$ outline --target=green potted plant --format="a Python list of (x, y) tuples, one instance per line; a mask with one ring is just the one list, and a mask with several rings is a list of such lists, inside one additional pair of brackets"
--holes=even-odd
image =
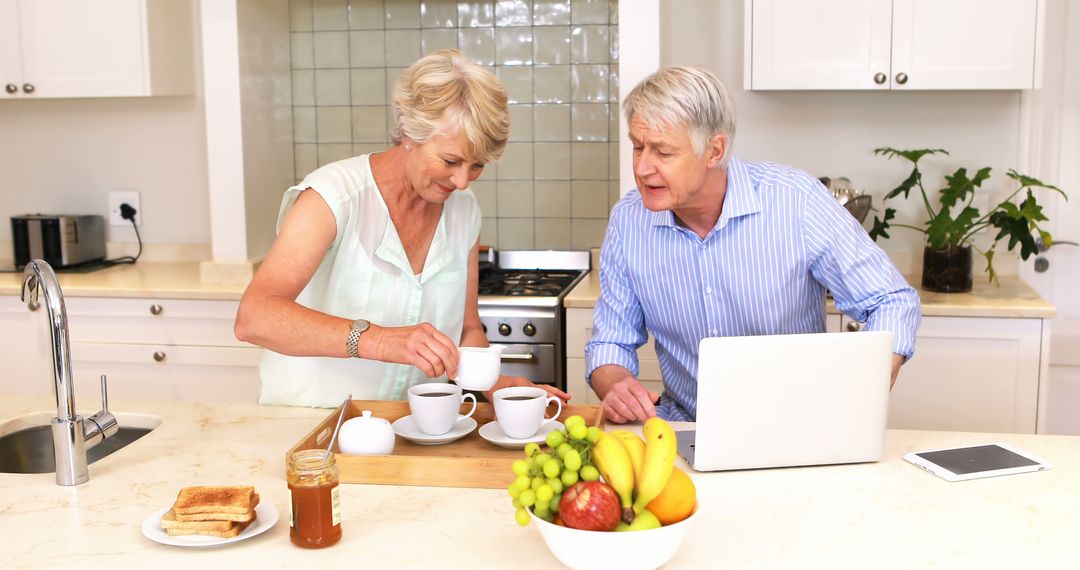
[[(900, 150), (884, 146), (874, 150), (875, 155), (905, 159), (912, 163), (912, 171), (904, 181), (885, 196), (884, 202), (899, 196), (908, 198), (913, 188), (918, 188), (928, 218), (922, 227), (892, 222), (896, 209), (886, 208), (882, 217), (875, 216), (870, 235), (876, 242), (878, 237), (888, 238), (890, 227), (902, 227), (922, 232), (926, 236), (922, 285), (927, 290), (942, 292), (966, 292), (972, 289), (972, 239), (979, 230), (989, 227), (998, 229), (986, 251), (975, 248), (987, 261), (986, 269), (990, 283), (999, 283), (993, 264), (997, 244), (1007, 238), (1007, 250), (1012, 251), (1019, 245), (1021, 258), (1026, 259), (1039, 251), (1034, 231), (1048, 247), (1052, 242), (1051, 235), (1039, 227), (1039, 222), (1048, 220), (1031, 189), (1046, 188), (1057, 192), (1067, 199), (1066, 194), (1058, 188), (1010, 169), (1006, 175), (1020, 185), (1007, 198), (984, 214), (971, 205), (976, 191), (991, 175), (991, 167), (981, 168), (972, 175), (963, 167), (944, 177), (946, 184), (937, 191), (937, 204), (932, 203), (931, 197), (924, 185), (918, 161), (929, 155), (949, 153), (943, 149)], [(1026, 189), (1023, 201), (1015, 204), (1012, 199)]]

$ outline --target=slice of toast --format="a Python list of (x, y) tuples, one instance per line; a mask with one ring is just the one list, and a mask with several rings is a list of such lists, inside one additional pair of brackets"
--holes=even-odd
[[(195, 535), (210, 536), (222, 538), (231, 538), (238, 535), (251, 524), (252, 521), (242, 522), (236, 522), (214, 521), (217, 522), (224, 522), (229, 526), (223, 530), (219, 530), (215, 528), (196, 528), (188, 526), (179, 527), (165, 528), (165, 532), (171, 536), (182, 536)], [(199, 523), (189, 523), (186, 525), (192, 525)]]
[[(243, 513), (227, 512), (199, 512), (188, 514), (174, 513), (175, 520), (183, 522), (218, 521), (247, 522), (255, 518), (255, 508), (259, 502), (259, 496), (256, 492), (253, 496), (250, 502), (251, 510)], [(176, 510), (174, 505), (174, 511)]]
[(181, 488), (173, 507), (176, 515), (180, 516), (179, 520), (184, 520), (181, 516), (203, 513), (232, 514), (243, 515), (251, 512), (254, 508), (254, 488), (250, 486), (200, 486)]
[(187, 521), (180, 521), (176, 519), (174, 510), (171, 509), (162, 516), (160, 523), (162, 528), (167, 531), (172, 530), (198, 531), (199, 530), (222, 532), (230, 530), (235, 523), (233, 521), (221, 520)]

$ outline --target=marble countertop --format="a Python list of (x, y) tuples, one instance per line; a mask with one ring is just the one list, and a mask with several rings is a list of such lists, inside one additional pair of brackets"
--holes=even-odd
[[(1016, 276), (1000, 276), (1000, 287), (987, 283), (983, 275), (976, 276), (971, 293), (937, 293), (924, 290), (918, 285), (920, 276), (904, 276), (918, 290), (922, 303), (922, 316), (971, 317), (1007, 317), (1054, 318), (1057, 309), (1037, 294), (1032, 288)], [(594, 263), (593, 268), (564, 299), (564, 305), (568, 308), (593, 308), (600, 293), (598, 264)], [(831, 299), (827, 300), (827, 313), (839, 314)]]
[[(558, 565), (541, 541), (537, 528), (517, 526), (505, 490), (466, 489), (342, 484), (343, 540), (325, 550), (302, 550), (289, 542), (283, 453), (329, 413), (318, 409), (117, 401), (112, 406), (123, 424), (126, 410), (158, 416), (162, 425), (139, 441), (90, 466), (90, 482), (76, 487), (57, 487), (52, 474), (28, 475), (0, 474), (0, 567), (69, 567), (92, 564), (101, 567), (282, 567), (311, 568), (376, 562), (380, 567), (499, 568), (550, 568)], [(671, 568), (873, 567), (877, 568), (1078, 567), (1080, 552), (1074, 545), (1080, 533), (1080, 437), (889, 431), (884, 460), (871, 464), (692, 474), (699, 491), (699, 517)], [(138, 527), (149, 514), (170, 505), (181, 486), (201, 484), (250, 484), (283, 516), (271, 530), (254, 538), (217, 548), (195, 549), (161, 545), (144, 538)], [(956, 483), (945, 482), (901, 460), (904, 452), (1001, 440), (1043, 457), (1055, 466), (1050, 471)], [(0, 398), (0, 426), (7, 418), (56, 408), (51, 399)]]
[[(239, 300), (247, 283), (210, 283), (202, 280), (199, 263), (140, 262), (132, 265), (120, 265), (87, 273), (57, 273), (59, 281), (65, 296), (91, 297), (119, 297), (179, 299)], [(0, 295), (19, 295), (22, 281), (22, 272), (0, 272)]]

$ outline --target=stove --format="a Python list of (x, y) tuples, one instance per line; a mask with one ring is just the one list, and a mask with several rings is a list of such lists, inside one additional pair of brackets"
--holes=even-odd
[(553, 385), (565, 390), (565, 338), (563, 298), (589, 269), (590, 255), (588, 251), (499, 251), (482, 264), (479, 277), (479, 312), (489, 344), (504, 346), (501, 373), (528, 378), (536, 383)]

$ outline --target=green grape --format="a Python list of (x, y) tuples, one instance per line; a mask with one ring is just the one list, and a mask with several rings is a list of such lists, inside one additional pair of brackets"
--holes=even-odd
[(528, 461), (519, 459), (513, 462), (512, 467), (513, 472), (517, 475), (527, 475), (530, 469), (530, 465)]
[(555, 494), (561, 494), (564, 489), (564, 486), (560, 478), (556, 477), (553, 477), (546, 480), (547, 485), (551, 486)]
[(577, 425), (585, 426), (585, 420), (582, 416), (578, 415), (572, 415), (567, 418), (564, 424), (568, 431), (572, 426)]
[(564, 464), (567, 470), (576, 471), (582, 468), (582, 461), (580, 453), (576, 450), (571, 450), (563, 457)]
[(517, 510), (515, 514), (515, 519), (518, 524), (522, 526), (527, 526), (531, 520), (529, 515), (526, 509), (522, 508)]
[(562, 431), (558, 430), (554, 430), (547, 434), (546, 441), (547, 445), (552, 449), (556, 449), (565, 441), (565, 437)]
[(551, 514), (548, 503), (544, 503), (542, 504), (538, 504), (534, 507), (533, 512), (536, 516), (541, 518), (545, 518)]
[(521, 489), (517, 488), (516, 482), (510, 484), (507, 488), (508, 493), (512, 498), (516, 499), (520, 495)]
[(535, 466), (542, 469), (546, 463), (552, 459), (551, 455), (547, 453), (540, 453), (534, 456), (532, 460)]
[(568, 432), (571, 440), (582, 440), (586, 438), (588, 432), (588, 428), (583, 424), (576, 424), (572, 427), (568, 428)]
[(519, 495), (518, 500), (524, 507), (529, 507), (534, 505), (536, 501), (536, 495), (534, 490), (529, 489), (524, 491)]
[(551, 512), (556, 513), (559, 511), (560, 502), (562, 497), (561, 493), (554, 495), (550, 502), (549, 508)]
[(540, 446), (535, 443), (527, 443), (524, 448), (524, 452), (527, 457), (531, 457), (540, 452)]
[(602, 435), (603, 431), (599, 428), (595, 426), (589, 426), (587, 430), (586, 438), (589, 443), (596, 443)]
[(543, 471), (544, 475), (550, 478), (557, 477), (561, 470), (560, 466), (558, 461), (552, 460), (544, 464)]
[(513, 485), (516, 485), (519, 491), (522, 491), (529, 488), (531, 483), (531, 478), (526, 475), (519, 475), (514, 481)]
[(554, 495), (554, 490), (548, 485), (546, 484), (539, 487), (535, 492), (535, 498), (538, 505), (547, 504)]
[(514, 500), (513, 498), (512, 504), (515, 509), (519, 509), (524, 508), (524, 507), (516, 497)]
[(595, 466), (591, 465), (586, 465), (581, 468), (580, 472), (580, 476), (582, 480), (587, 481), (594, 481), (598, 480), (600, 475), (598, 470)]
[(579, 476), (577, 471), (569, 470), (565, 470), (560, 476), (560, 478), (565, 487), (569, 487), (573, 485), (578, 482)]
[(556, 456), (560, 458), (564, 458), (565, 454), (573, 448), (569, 443), (564, 442), (555, 450)]
[(550, 523), (553, 522), (554, 517), (554, 513), (548, 512), (546, 516), (542, 517), (545, 521)]
[(529, 487), (534, 491), (540, 487), (541, 485), (545, 484), (545, 479), (540, 476), (531, 479)]

